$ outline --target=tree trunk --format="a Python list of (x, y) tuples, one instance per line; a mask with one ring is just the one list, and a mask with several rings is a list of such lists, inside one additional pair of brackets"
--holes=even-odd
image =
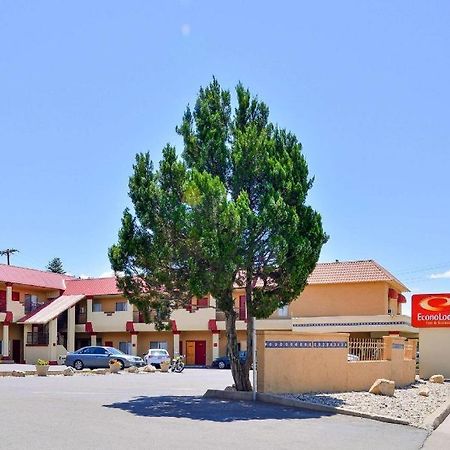
[(234, 310), (225, 312), (227, 337), (227, 345), (233, 379), (234, 379), (235, 386), (237, 391), (252, 391), (252, 386), (249, 377), (249, 371), (251, 354), (247, 353), (247, 359), (243, 364), (240, 360), (238, 346), (236, 330), (236, 313)]

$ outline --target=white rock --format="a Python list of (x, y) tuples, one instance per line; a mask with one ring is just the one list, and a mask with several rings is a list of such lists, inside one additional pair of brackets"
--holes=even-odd
[(424, 386), (425, 387), (421, 387), (418, 391), (418, 395), (426, 397), (428, 397), (430, 393), (430, 389), (428, 387)]
[(396, 382), (385, 379), (377, 379), (373, 384), (369, 390), (369, 394), (370, 393), (377, 395), (393, 396), (395, 391), (395, 383)]
[(438, 374), (430, 377), (429, 381), (432, 383), (436, 383), (443, 384), (444, 382), (444, 376), (440, 374)]
[(127, 372), (132, 373), (136, 373), (138, 372), (138, 368), (134, 366), (130, 366), (127, 370)]
[(66, 376), (73, 376), (75, 373), (75, 369), (72, 367), (68, 367), (63, 371), (63, 375)]
[(148, 365), (144, 367), (143, 371), (145, 372), (152, 373), (156, 372), (156, 368), (152, 365)]
[(12, 372), (12, 376), (15, 377), (25, 377), (25, 375), (26, 375), (24, 371), (13, 370)]
[(97, 368), (98, 369), (93, 369), (92, 372), (99, 375), (105, 375), (107, 373), (107, 369)]

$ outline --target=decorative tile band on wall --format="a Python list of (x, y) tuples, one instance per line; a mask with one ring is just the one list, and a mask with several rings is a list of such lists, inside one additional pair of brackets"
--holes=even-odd
[(404, 348), (404, 344), (398, 343), (393, 343), (392, 345), (392, 349), (399, 349), (403, 350)]
[(265, 341), (265, 348), (285, 349), (288, 348), (347, 348), (349, 344), (345, 341)]
[(344, 327), (353, 326), (363, 326), (370, 325), (368, 326), (391, 325), (405, 325), (410, 326), (409, 322), (401, 321), (396, 321), (394, 322), (351, 322), (341, 323), (343, 322), (335, 323), (294, 323), (292, 327), (315, 327), (346, 326)]

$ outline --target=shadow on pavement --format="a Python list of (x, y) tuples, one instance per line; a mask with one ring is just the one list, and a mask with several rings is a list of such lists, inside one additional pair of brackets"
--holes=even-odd
[(161, 396), (157, 397), (141, 396), (126, 402), (120, 402), (102, 406), (109, 408), (121, 409), (137, 416), (150, 417), (166, 417), (219, 422), (228, 422), (244, 420), (260, 420), (273, 419), (277, 420), (288, 419), (307, 419), (328, 416), (332, 414), (267, 404), (239, 401), (228, 401), (192, 396)]

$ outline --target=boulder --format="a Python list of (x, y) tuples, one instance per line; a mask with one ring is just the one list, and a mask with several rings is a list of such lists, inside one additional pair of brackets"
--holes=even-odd
[(99, 368), (95, 369), (93, 369), (92, 372), (99, 375), (105, 375), (107, 373), (107, 369)]
[(430, 393), (430, 389), (428, 387), (424, 386), (418, 390), (418, 395), (426, 397), (428, 397)]
[(73, 376), (75, 373), (75, 369), (72, 367), (68, 367), (63, 371), (63, 375), (66, 376)]
[(156, 372), (156, 368), (152, 365), (147, 365), (143, 368), (143, 372), (152, 373)]
[(369, 394), (370, 393), (377, 395), (393, 396), (395, 391), (395, 383), (396, 382), (385, 379), (377, 379), (373, 384), (369, 390)]
[(127, 372), (132, 373), (136, 373), (138, 372), (138, 368), (136, 366), (132, 366), (128, 368), (127, 371)]
[(169, 370), (170, 365), (170, 361), (164, 361), (160, 363), (160, 371), (163, 372), (168, 372)]
[(436, 383), (443, 384), (444, 382), (444, 376), (440, 374), (438, 374), (430, 377), (429, 381), (432, 383)]
[(12, 376), (15, 377), (25, 377), (26, 375), (24, 371), (14, 370), (12, 372)]

